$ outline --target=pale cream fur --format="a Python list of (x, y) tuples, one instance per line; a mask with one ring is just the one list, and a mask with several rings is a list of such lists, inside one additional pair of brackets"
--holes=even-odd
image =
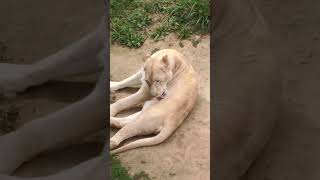
[[(193, 108), (196, 102), (198, 91), (198, 84), (197, 75), (193, 68), (184, 55), (177, 51), (172, 49), (165, 49), (157, 52), (151, 56), (144, 56), (144, 66), (139, 72), (128, 78), (120, 82), (111, 82), (110, 87), (112, 91), (129, 86), (135, 86), (141, 82), (141, 86), (138, 92), (125, 98), (121, 99), (110, 106), (110, 125), (114, 127), (121, 128), (110, 140), (110, 144), (111, 154), (119, 153), (131, 149), (146, 146), (152, 146), (163, 142), (178, 128)], [(137, 105), (145, 102), (141, 111), (127, 117), (121, 118), (114, 117), (119, 112)], [(150, 134), (157, 134), (155, 136), (134, 141), (119, 148), (115, 149), (123, 141), (131, 137), (141, 135), (148, 135)]]

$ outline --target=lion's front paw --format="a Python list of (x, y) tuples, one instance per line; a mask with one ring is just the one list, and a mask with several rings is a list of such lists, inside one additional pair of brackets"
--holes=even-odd
[(119, 84), (119, 82), (110, 81), (110, 92), (113, 93), (118, 90), (120, 89)]

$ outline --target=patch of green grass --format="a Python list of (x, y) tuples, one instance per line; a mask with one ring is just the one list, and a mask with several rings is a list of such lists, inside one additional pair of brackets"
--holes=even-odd
[(169, 34), (169, 31), (167, 26), (161, 26), (157, 28), (151, 33), (151, 38), (152, 38), (156, 41), (162, 40), (165, 36)]
[[(111, 18), (116, 17), (124, 16), (125, 18), (125, 14), (121, 14), (121, 12), (126, 14), (130, 11), (134, 10), (138, 8), (140, 4), (140, 1), (134, 0), (110, 0), (110, 14)], [(125, 11), (127, 12), (124, 12)]]
[(169, 8), (173, 6), (175, 4), (176, 0), (148, 0), (150, 1), (145, 1), (144, 9), (149, 13), (151, 14), (158, 13), (165, 13), (169, 12)]
[(112, 180), (132, 180), (132, 179), (129, 175), (127, 170), (121, 163), (119, 159), (115, 156), (111, 156), (111, 170)]
[(186, 31), (184, 30), (187, 29), (192, 33), (205, 33), (209, 32), (210, 14), (209, 10), (210, 4), (209, 0), (177, 0), (176, 5), (169, 9), (169, 23), (172, 24), (173, 29), (182, 29), (182, 31)]
[(123, 13), (119, 12), (112, 17), (111, 15), (112, 22), (111, 20), (111, 37), (112, 41), (115, 41), (121, 44), (129, 47), (136, 48), (140, 47), (142, 45), (146, 38), (144, 34), (144, 33), (140, 31), (151, 23), (151, 18), (146, 14), (145, 10), (139, 8), (132, 11), (126, 10), (128, 11), (124, 10), (121, 12)]
[(111, 156), (111, 170), (112, 180), (151, 180), (151, 179), (147, 173), (143, 171), (140, 172), (136, 174), (132, 177), (130, 177), (127, 170), (121, 163), (119, 159), (115, 156)]
[[(112, 42), (117, 42), (127, 47), (136, 48), (140, 47), (149, 36), (156, 41), (161, 40), (170, 33), (176, 33), (180, 39), (188, 39), (193, 34), (204, 34), (209, 32), (210, 15), (209, 8), (210, 0), (110, 0), (111, 30), (111, 38)], [(156, 29), (147, 32), (148, 27), (154, 23), (158, 23)], [(162, 17), (156, 22), (152, 22), (152, 17), (155, 16)]]
[[(210, 21), (210, 13), (209, 9), (210, 1), (208, 0), (176, 0), (168, 1), (156, 0), (148, 2), (145, 8), (147, 12), (155, 13), (159, 13), (165, 16), (164, 22), (156, 31), (160, 29), (167, 32), (161, 31), (161, 34), (168, 34), (169, 32), (173, 32), (177, 33), (180, 39), (185, 39), (189, 38), (193, 34), (201, 34), (208, 33), (210, 29), (209, 25)], [(152, 35), (151, 37), (157, 40), (159, 36)]]

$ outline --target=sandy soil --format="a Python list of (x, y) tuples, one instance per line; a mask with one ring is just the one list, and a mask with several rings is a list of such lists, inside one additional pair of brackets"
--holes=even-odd
[(284, 99), (285, 108), (283, 115), (277, 122), (273, 136), (270, 143), (260, 158), (255, 162), (250, 170), (246, 179), (255, 180), (259, 179), (268, 180), (300, 180), (304, 179), (309, 180), (316, 180), (320, 179), (320, 174), (319, 170), (320, 162), (320, 145), (318, 140), (320, 136), (319, 130), (320, 126), (320, 110), (319, 112), (320, 102), (319, 96), (320, 88), (320, 55), (320, 37), (319, 10), (320, 2), (315, 0), (301, 1), (296, 0), (288, 1), (266, 0), (258, 0), (260, 8), (270, 26), (276, 41), (276, 54), (278, 58), (282, 63), (283, 75)]
[[(209, 49), (210, 40), (209, 36), (203, 37), (201, 41), (195, 49), (190, 41), (182, 41), (183, 47), (180, 47), (179, 42), (172, 34), (163, 41), (155, 42), (148, 40), (140, 49), (130, 49), (114, 45), (111, 47), (111, 79), (116, 81), (124, 79), (137, 71), (142, 66), (142, 57), (144, 53), (149, 53), (155, 49), (173, 48), (181, 52), (191, 59), (192, 64), (198, 73), (200, 78), (200, 89), (199, 98), (195, 108), (179, 129), (166, 141), (159, 145), (151, 147), (146, 147), (132, 150), (119, 154), (119, 158), (129, 170), (129, 173), (132, 174), (144, 171), (149, 174), (151, 178), (157, 179), (188, 180), (202, 180), (209, 179), (210, 173), (210, 112), (210, 47)], [(134, 92), (134, 90), (123, 90), (116, 94), (116, 98), (118, 99)], [(115, 131), (111, 131), (111, 136), (113, 135)]]
[[(22, 0), (2, 0), (0, 4), (0, 62), (21, 63), (32, 63), (55, 52), (94, 29), (100, 21), (104, 6), (103, 1), (73, 0), (59, 2), (50, 0), (34, 0), (28, 1)], [(74, 83), (56, 82), (46, 84), (42, 86), (31, 88), (19, 95), (17, 99), (9, 101), (0, 101), (0, 106), (13, 105), (20, 107), (20, 117), (17, 123), (21, 124), (34, 119), (38, 117), (43, 116), (62, 108), (80, 99), (88, 94), (95, 83), (84, 83), (76, 82)], [(85, 160), (97, 155), (101, 149), (101, 144), (92, 143), (81, 145), (75, 145), (55, 152), (45, 153), (25, 164), (17, 170), (16, 175), (23, 176), (40, 176), (54, 173), (69, 167), (76, 165)]]

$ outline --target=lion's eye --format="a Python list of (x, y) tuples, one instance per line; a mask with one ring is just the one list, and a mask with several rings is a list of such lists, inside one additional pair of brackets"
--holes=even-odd
[(160, 80), (155, 80), (156, 83), (160, 83), (162, 81)]

